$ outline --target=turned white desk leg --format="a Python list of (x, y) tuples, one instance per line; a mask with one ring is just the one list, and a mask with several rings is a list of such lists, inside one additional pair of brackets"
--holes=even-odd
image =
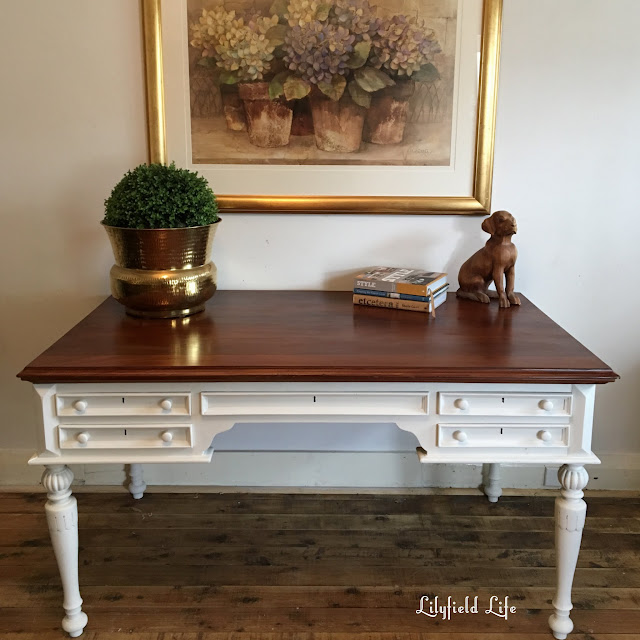
[(549, 617), (549, 624), (556, 639), (564, 640), (573, 628), (573, 623), (569, 616), (572, 607), (571, 596), (572, 585), (579, 552), (586, 515), (586, 504), (583, 499), (583, 491), (588, 481), (588, 475), (583, 466), (570, 464), (560, 467), (558, 477), (562, 486), (561, 495), (555, 501), (555, 527), (557, 588), (553, 603), (556, 612)]
[(82, 600), (79, 591), (78, 568), (78, 554), (77, 501), (71, 494), (70, 486), (73, 479), (73, 472), (66, 465), (47, 465), (41, 480), (47, 491), (48, 500), (45, 508), (52, 544), (59, 569), (64, 594), (63, 605), (66, 614), (62, 621), (62, 627), (72, 638), (81, 635), (88, 620), (87, 615), (81, 610)]
[(128, 488), (134, 499), (140, 499), (142, 498), (147, 487), (146, 483), (144, 482), (142, 464), (133, 463), (129, 465), (129, 471), (130, 483)]
[(489, 466), (486, 483), (483, 488), (485, 494), (490, 502), (494, 503), (498, 502), (499, 497), (502, 495), (502, 491), (500, 469), (500, 463), (493, 463), (488, 465)]

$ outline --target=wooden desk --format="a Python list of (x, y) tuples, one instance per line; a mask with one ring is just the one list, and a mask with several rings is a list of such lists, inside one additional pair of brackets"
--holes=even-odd
[[(129, 317), (113, 299), (107, 300), (18, 375), (33, 384), (41, 400), (42, 414), (38, 453), (28, 462), (45, 466), (42, 482), (49, 494), (45, 508), (64, 589), (64, 629), (72, 636), (80, 635), (87, 623), (78, 584), (77, 504), (70, 491), (73, 475), (67, 464), (118, 463), (132, 464), (131, 493), (141, 498), (145, 488), (141, 463), (210, 462), (213, 437), (240, 422), (284, 422), (393, 423), (416, 435), (421, 463), (547, 464), (560, 467), (561, 494), (556, 503), (557, 590), (549, 623), (556, 638), (564, 638), (571, 630), (571, 589), (586, 512), (582, 491), (589, 480), (583, 465), (600, 463), (590, 449), (595, 385), (616, 380), (616, 373), (526, 300), (508, 309), (449, 298), (434, 319), (420, 313), (352, 306), (350, 292), (221, 291), (210, 301), (205, 312), (182, 320), (148, 320)], [(495, 501), (501, 492), (494, 482), (487, 494)]]

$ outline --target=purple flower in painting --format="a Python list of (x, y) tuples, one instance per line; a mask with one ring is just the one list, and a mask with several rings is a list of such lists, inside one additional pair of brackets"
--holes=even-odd
[(347, 62), (353, 50), (355, 36), (345, 28), (316, 20), (309, 23), (292, 27), (285, 37), (284, 52), (285, 50), (284, 62), (287, 68), (303, 79), (313, 84), (326, 83), (330, 84), (335, 75), (345, 75), (348, 71)]
[(331, 23), (337, 26), (341, 26), (347, 29), (356, 36), (356, 41), (369, 40), (375, 34), (382, 24), (382, 20), (375, 16), (375, 6), (371, 6), (368, 0), (335, 0), (331, 10), (329, 19)]

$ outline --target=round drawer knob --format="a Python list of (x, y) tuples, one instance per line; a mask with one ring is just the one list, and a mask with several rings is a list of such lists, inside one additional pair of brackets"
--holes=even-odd
[(543, 400), (539, 402), (539, 407), (543, 410), (548, 412), (552, 410), (554, 406), (552, 401), (548, 399)]
[(462, 410), (467, 410), (469, 407), (469, 402), (465, 399), (463, 398), (459, 398), (455, 400), (454, 405), (457, 409)]
[(170, 443), (173, 439), (173, 434), (169, 431), (164, 431), (160, 436), (163, 442), (168, 443)]
[(547, 442), (551, 441), (552, 437), (551, 433), (545, 430), (541, 430), (543, 431), (539, 431), (537, 435), (539, 439), (543, 441), (543, 442)]
[(453, 433), (453, 438), (456, 440), (461, 443), (466, 442), (468, 438), (467, 434), (463, 431), (458, 430)]
[(160, 407), (164, 410), (169, 412), (172, 408), (172, 400), (170, 399), (163, 399), (160, 403)]
[(88, 404), (86, 401), (82, 400), (78, 400), (73, 403), (74, 410), (75, 409), (78, 413), (82, 413), (87, 410)]
[(88, 442), (90, 438), (90, 434), (86, 432), (81, 432), (76, 435), (76, 439), (79, 443), (83, 445), (87, 443)]

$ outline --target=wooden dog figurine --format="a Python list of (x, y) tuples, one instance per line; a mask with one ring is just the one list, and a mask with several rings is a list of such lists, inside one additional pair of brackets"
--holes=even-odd
[[(498, 211), (482, 222), (482, 229), (491, 235), (485, 246), (470, 257), (462, 266), (459, 272), (458, 279), (460, 288), (457, 292), (458, 297), (489, 304), (490, 298), (499, 298), (500, 307), (508, 307), (512, 304), (520, 306), (520, 299), (514, 294), (515, 274), (515, 265), (517, 257), (517, 249), (510, 239), (517, 231), (516, 219), (508, 211)], [(492, 281), (495, 282), (496, 292), (487, 290)], [(506, 275), (506, 290), (504, 283)]]

